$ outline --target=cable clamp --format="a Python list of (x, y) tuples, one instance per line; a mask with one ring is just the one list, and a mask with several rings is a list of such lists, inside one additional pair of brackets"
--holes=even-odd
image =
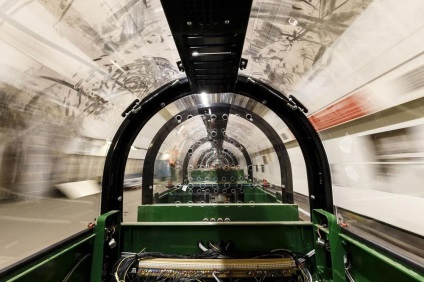
[(124, 111), (121, 115), (122, 117), (126, 117), (131, 114), (134, 114), (140, 111), (141, 109), (140, 101), (139, 99), (135, 99)]
[(292, 95), (290, 94), (288, 97), (289, 102), (287, 104), (292, 110), (296, 110), (298, 109), (305, 114), (308, 113), (308, 109), (297, 99)]

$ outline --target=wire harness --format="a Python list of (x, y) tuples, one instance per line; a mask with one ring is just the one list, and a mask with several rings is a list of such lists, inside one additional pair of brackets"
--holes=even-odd
[(312, 276), (309, 270), (304, 265), (310, 262), (311, 251), (305, 255), (298, 254), (286, 249), (277, 249), (265, 252), (246, 253), (236, 252), (233, 251), (231, 242), (209, 242), (205, 243), (199, 241), (197, 245), (201, 252), (188, 255), (166, 254), (158, 252), (145, 252), (144, 248), (140, 253), (122, 253), (121, 257), (116, 263), (113, 268), (113, 273), (114, 281), (118, 282), (131, 281), (203, 281), (253, 281), (257, 282), (264, 281), (285, 281), (312, 282)]

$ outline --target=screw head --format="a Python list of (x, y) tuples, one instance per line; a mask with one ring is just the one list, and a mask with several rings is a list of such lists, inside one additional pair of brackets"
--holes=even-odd
[(225, 20), (225, 24), (229, 24), (231, 22), (229, 20)]
[(192, 24), (192, 22), (188, 21), (187, 24), (189, 26), (193, 25)]
[(122, 201), (122, 196), (119, 196), (117, 200), (120, 201)]

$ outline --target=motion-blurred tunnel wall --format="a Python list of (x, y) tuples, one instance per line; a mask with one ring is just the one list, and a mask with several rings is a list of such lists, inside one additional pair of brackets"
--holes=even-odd
[[(0, 7), (0, 224), (11, 228), (0, 233), (0, 268), (83, 229), (99, 214), (99, 193), (70, 200), (56, 188), (60, 184), (82, 181), (98, 182), (102, 176), (105, 156), (115, 132), (123, 120), (121, 113), (136, 99), (141, 99), (165, 83), (183, 77), (176, 64), (180, 59), (159, 1), (92, 1), (2, 0)], [(309, 109), (308, 118), (319, 132), (324, 143), (332, 170), (334, 204), (341, 210), (347, 210), (424, 237), (424, 194), (422, 184), (424, 180), (424, 43), (424, 2), (411, 0), (287, 1), (256, 0), (253, 4), (242, 57), (248, 59), (248, 66), (241, 74), (253, 77), (288, 95), (292, 94)], [(270, 111), (259, 103), (224, 93), (220, 98), (256, 113), (275, 129), (286, 147), (291, 161), (296, 204), (309, 196), (302, 153), (288, 128)], [(204, 103), (216, 103), (219, 95), (194, 95), (162, 110), (149, 121), (131, 147), (125, 174), (133, 178), (140, 177), (147, 148), (161, 126), (184, 109)], [(277, 161), (269, 143), (262, 137), (243, 145), (251, 150), (255, 177), (279, 185), (273, 179)], [(34, 242), (26, 244), (15, 233), (26, 234), (30, 229)], [(166, 143), (159, 158), (165, 159), (173, 142)], [(245, 127), (230, 124), (228, 128), (247, 132)], [(139, 194), (132, 199), (130, 204), (137, 205), (140, 199)], [(56, 227), (47, 240), (45, 230)], [(140, 191), (128, 191), (127, 195)]]

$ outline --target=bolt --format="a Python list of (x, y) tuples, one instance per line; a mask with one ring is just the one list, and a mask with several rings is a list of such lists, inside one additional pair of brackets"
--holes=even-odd
[(310, 197), (313, 201), (315, 198), (315, 196), (314, 195), (310, 195)]
[(192, 22), (188, 21), (187, 24), (189, 26), (193, 25), (192, 24)]
[(165, 103), (161, 103), (161, 107), (165, 107), (166, 104)]
[(229, 20), (225, 20), (225, 24), (229, 24), (231, 22)]
[(118, 199), (118, 201), (122, 201), (122, 196), (119, 196)]

